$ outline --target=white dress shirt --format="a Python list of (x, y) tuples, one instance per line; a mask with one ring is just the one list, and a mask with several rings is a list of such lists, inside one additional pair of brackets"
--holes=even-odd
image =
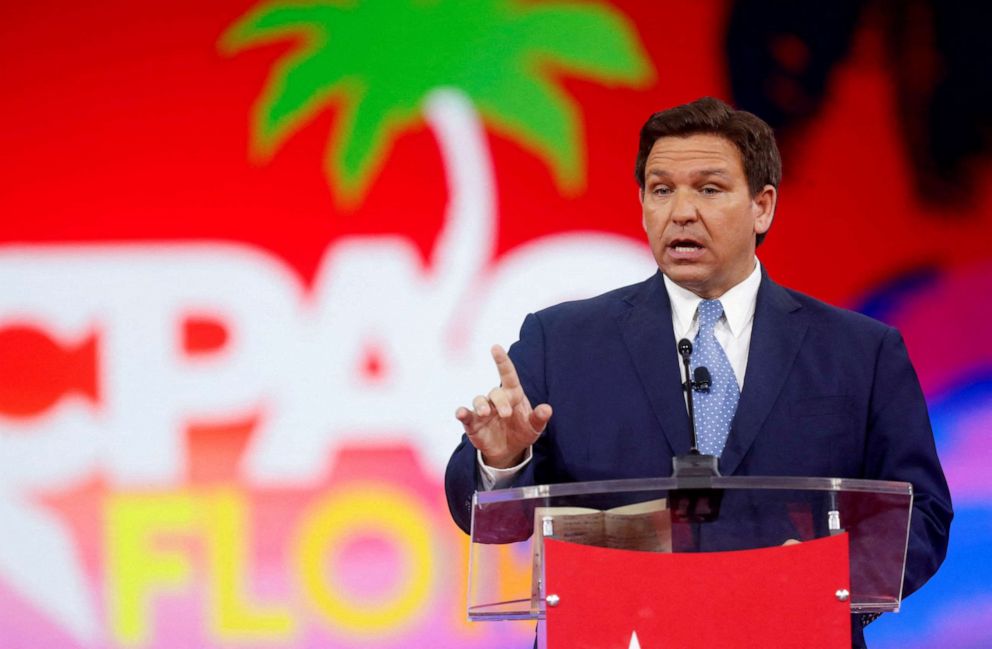
[[(727, 356), (740, 389), (743, 390), (758, 289), (761, 281), (760, 262), (755, 258), (755, 268), (749, 276), (719, 297), (724, 313), (716, 324), (714, 334)], [(665, 285), (671, 305), (672, 324), (676, 342), (684, 337), (693, 341), (699, 328), (697, 309), (703, 298), (682, 287), (663, 275)], [(477, 459), (480, 470), (480, 486), (483, 491), (509, 487), (514, 477), (532, 459), (532, 449), (528, 447), (524, 460), (516, 466), (504, 469), (493, 468), (485, 465), (481, 453), (477, 450)], [(678, 366), (682, 369), (682, 362), (676, 348)]]
[[(748, 357), (757, 294), (761, 279), (760, 264), (755, 259), (755, 268), (747, 278), (724, 293), (719, 299), (725, 312), (715, 326), (714, 335), (726, 353), (739, 387), (743, 391), (744, 380)], [(703, 298), (676, 284), (666, 276), (662, 276), (671, 304), (673, 328), (676, 342), (684, 337), (694, 342), (699, 326), (697, 308)], [(676, 350), (680, 369), (683, 363)]]

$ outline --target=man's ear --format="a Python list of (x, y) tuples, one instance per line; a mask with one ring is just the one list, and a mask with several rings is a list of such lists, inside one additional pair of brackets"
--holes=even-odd
[(638, 188), (638, 199), (642, 209), (642, 227), (646, 233), (647, 230), (646, 218), (643, 213), (644, 193), (645, 192), (644, 188)]
[(755, 234), (763, 234), (767, 232), (771, 226), (774, 216), (775, 210), (777, 203), (777, 191), (775, 187), (771, 185), (765, 185), (754, 197), (752, 200), (754, 219), (754, 228)]

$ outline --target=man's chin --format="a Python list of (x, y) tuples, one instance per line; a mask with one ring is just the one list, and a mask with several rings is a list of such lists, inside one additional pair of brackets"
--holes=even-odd
[(699, 264), (689, 263), (682, 263), (678, 264), (666, 264), (661, 267), (662, 272), (672, 281), (678, 285), (694, 292), (706, 285), (708, 276), (704, 269)]
[(727, 290), (717, 285), (714, 277), (710, 273), (700, 272), (704, 269), (688, 269), (683, 267), (674, 269), (662, 269), (663, 273), (673, 282), (682, 288), (691, 292), (704, 299), (717, 299)]

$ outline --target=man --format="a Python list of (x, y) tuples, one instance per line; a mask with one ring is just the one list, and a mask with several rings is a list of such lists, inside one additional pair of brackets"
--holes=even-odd
[[(780, 158), (771, 128), (755, 116), (709, 97), (653, 115), (642, 128), (636, 167), (644, 229), (660, 271), (652, 279), (586, 300), (561, 304), (527, 316), (509, 355), (497, 346), (492, 349), (501, 384), (455, 412), (466, 433), (447, 466), (445, 485), (454, 521), (468, 531), (473, 490), (507, 486), (671, 475), (672, 457), (689, 451), (690, 435), (676, 345), (681, 337), (696, 341), (713, 376), (713, 384), (696, 411), (702, 452), (717, 455), (722, 475), (803, 475), (907, 481), (913, 484), (914, 498), (904, 591), (911, 594), (934, 573), (944, 558), (952, 513), (948, 489), (936, 452), (923, 395), (898, 331), (866, 317), (828, 305), (773, 283), (754, 254), (773, 222), (781, 173)], [(855, 646), (864, 643), (859, 627), (855, 629)]]

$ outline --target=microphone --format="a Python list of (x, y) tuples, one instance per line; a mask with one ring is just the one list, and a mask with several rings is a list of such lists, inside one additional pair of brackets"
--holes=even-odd
[(698, 366), (693, 373), (693, 389), (700, 391), (708, 391), (711, 385), (711, 374), (705, 366)]
[[(711, 385), (711, 376), (708, 369), (704, 366), (700, 366), (693, 371), (691, 385), (692, 389), (698, 391), (708, 391)], [(688, 339), (683, 338), (678, 343), (678, 351), (686, 367), (686, 374), (688, 382), (688, 366), (693, 347), (691, 343)], [(691, 404), (689, 407), (691, 412)]]
[(681, 387), (685, 393), (690, 425), (691, 447), (687, 454), (673, 457), (673, 477), (679, 478), (680, 488), (668, 492), (673, 521), (697, 523), (713, 521), (718, 518), (722, 499), (722, 490), (712, 488), (712, 479), (720, 476), (717, 457), (712, 455), (702, 455), (698, 449), (693, 400), (693, 392), (697, 390), (707, 391), (713, 381), (707, 368), (700, 366), (690, 373), (690, 358), (692, 351), (692, 343), (684, 337), (676, 345), (682, 360), (685, 379)]
[(689, 455), (699, 455), (695, 422), (693, 400), (693, 393), (694, 383), (690, 378), (690, 357), (693, 348), (691, 342), (687, 338), (683, 338), (677, 343), (678, 351), (682, 359), (685, 373), (685, 381), (683, 384), (683, 389), (687, 394), (687, 405), (690, 425), (691, 443)]

